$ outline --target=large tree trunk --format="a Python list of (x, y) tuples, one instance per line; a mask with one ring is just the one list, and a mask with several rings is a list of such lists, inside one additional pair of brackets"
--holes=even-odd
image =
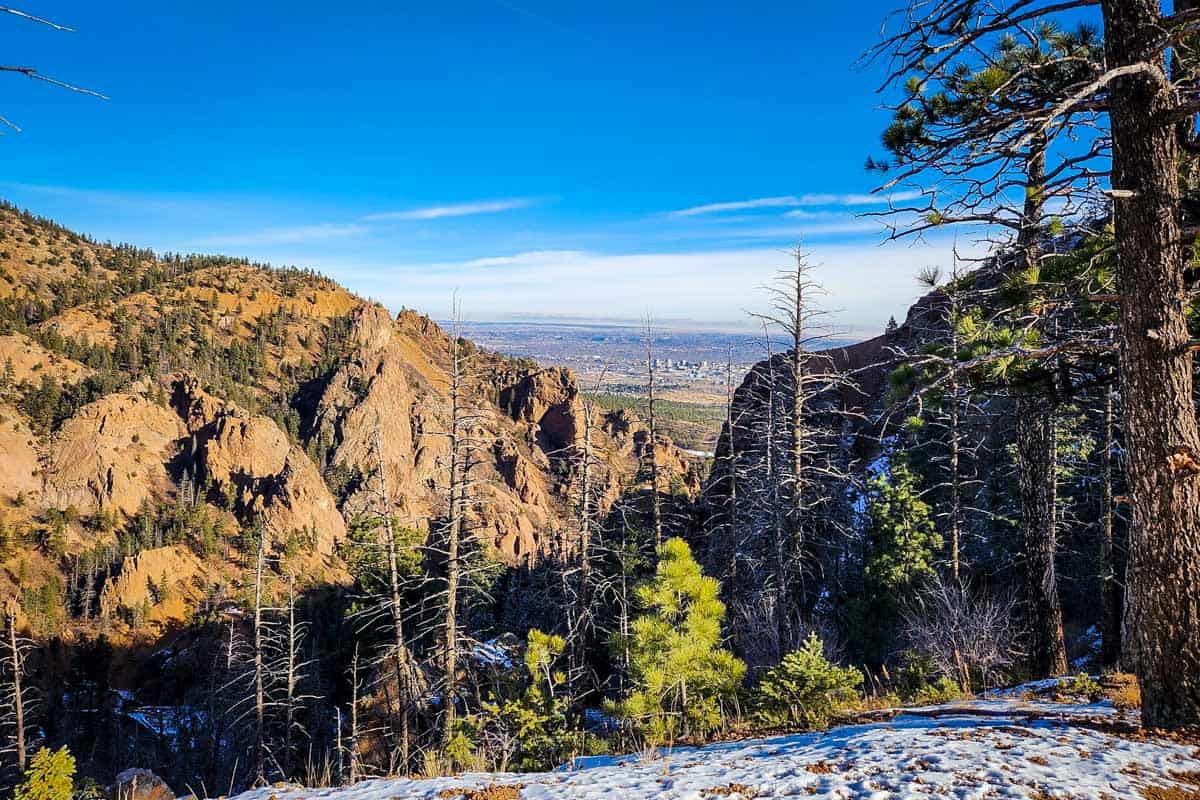
[(1067, 667), (1055, 564), (1056, 546), (1056, 441), (1054, 420), (1049, 401), (1042, 399), (1020, 398), (1017, 408), (1017, 453), (1024, 539), (1025, 587), (1025, 607), (1031, 634), (1030, 662), (1035, 678), (1066, 674)]
[[(1127, 472), (1132, 505), (1124, 643), (1127, 666), (1133, 667), (1141, 683), (1143, 723), (1150, 727), (1177, 727), (1200, 724), (1200, 480), (1195, 459), (1200, 457), (1200, 441), (1192, 395), (1192, 357), (1188, 349), (1183, 255), (1179, 227), (1178, 147), (1174, 128), (1165, 120), (1176, 101), (1163, 77), (1140, 72), (1116, 79), (1108, 89), (1113, 142), (1113, 188), (1133, 193), (1114, 202), (1119, 291), (1121, 296), (1120, 353)], [(1103, 0), (1107, 68), (1141, 64), (1153, 70), (1164, 70), (1159, 0)]]

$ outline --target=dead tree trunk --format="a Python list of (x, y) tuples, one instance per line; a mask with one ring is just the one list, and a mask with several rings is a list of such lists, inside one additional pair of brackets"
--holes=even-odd
[(264, 686), (265, 674), (263, 652), (264, 648), (262, 614), (262, 584), (265, 555), (265, 531), (259, 529), (258, 534), (258, 545), (255, 570), (254, 605), (254, 658), (255, 748), (254, 758), (255, 786), (266, 786), (265, 765), (266, 756), (265, 731), (265, 690)]
[(1115, 532), (1114, 461), (1113, 452), (1115, 447), (1114, 414), (1114, 390), (1110, 388), (1105, 397), (1103, 429), (1103, 469), (1101, 558), (1103, 605), (1101, 660), (1104, 665), (1116, 666), (1120, 663), (1121, 641), (1121, 623), (1123, 600), (1123, 582), (1118, 575), (1114, 536)]
[(646, 343), (648, 422), (646, 453), (649, 461), (651, 485), (651, 506), (656, 548), (661, 547), (663, 542), (663, 529), (657, 453), (657, 437), (655, 384), (656, 370), (654, 355), (654, 338), (650, 320), (647, 318), (645, 329)]
[(15, 601), (10, 600), (6, 607), (7, 639), (14, 713), (14, 740), (18, 772), (25, 773), (27, 762), (22, 675), (23, 668), (20, 642), (17, 632), (17, 610)]
[[(950, 507), (948, 518), (948, 542), (952, 580), (955, 586), (962, 586), (961, 563), (963, 515), (961, 450), (962, 438), (960, 403), (961, 388), (958, 368), (955, 364), (951, 369), (948, 391), (948, 417), (947, 422)], [(948, 328), (951, 358), (956, 360), (960, 349), (958, 327), (958, 296), (957, 285), (948, 290), (949, 308)], [(952, 278), (957, 281), (957, 269)]]
[[(802, 248), (797, 247), (795, 254), (796, 264), (794, 273), (788, 276), (792, 291), (792, 306), (789, 310), (792, 345), (790, 364), (792, 391), (790, 406), (791, 417), (790, 422), (791, 432), (790, 475), (791, 493), (790, 513), (791, 545), (801, 559), (805, 551), (805, 470), (804, 457), (806, 445), (805, 414), (805, 402), (807, 394), (806, 353), (806, 321), (807, 315), (805, 291), (808, 287), (807, 274), (809, 270)], [(797, 569), (803, 580), (803, 564)]]
[(465, 493), (463, 467), (463, 358), (456, 330), (451, 336), (451, 375), (450, 396), (451, 402), (449, 484), (449, 511), (446, 560), (446, 592), (444, 626), (444, 682), (442, 742), (445, 746), (452, 740), (456, 713), (458, 654), (458, 597), (461, 574), (460, 551)]
[(733, 407), (734, 396), (733, 381), (733, 355), (730, 347), (726, 368), (726, 377), (725, 430), (727, 435), (728, 493), (726, 512), (727, 539), (729, 550), (728, 579), (730, 586), (735, 585), (738, 576), (739, 540), (737, 507), (738, 497), (738, 487), (737, 472), (738, 466)]
[(351, 720), (349, 766), (349, 783), (353, 785), (359, 781), (359, 735), (358, 714), (360, 685), (359, 670), (359, 650), (357, 642), (351, 664)]
[(399, 707), (400, 727), (401, 759), (406, 773), (410, 769), (411, 741), (410, 720), (413, 710), (415, 687), (412, 678), (412, 661), (404, 629), (397, 559), (397, 548), (390, 492), (382, 450), (382, 436), (380, 427), (377, 423), (375, 434), (374, 446), (380, 483), (381, 512), (384, 525), (389, 574), (389, 602), (392, 625), (396, 688)]
[(288, 578), (288, 609), (285, 699), (284, 759), (283, 763), (284, 779), (293, 778), (293, 729), (296, 723), (297, 685), (299, 634), (295, 611), (295, 576), (289, 573)]
[(1133, 667), (1141, 683), (1143, 723), (1150, 727), (1176, 728), (1200, 723), (1200, 530), (1200, 437), (1193, 400), (1193, 367), (1187, 327), (1184, 273), (1186, 265), (1179, 227), (1179, 148), (1171, 118), (1178, 101), (1165, 75), (1161, 7), (1159, 0), (1102, 0), (1107, 69), (1131, 68), (1131, 72), (1112, 81), (1108, 93), (1113, 144), (1113, 188), (1125, 193), (1114, 201), (1120, 320), (1121, 399), (1125, 415), (1126, 468), (1132, 505), (1124, 641), (1127, 666)]

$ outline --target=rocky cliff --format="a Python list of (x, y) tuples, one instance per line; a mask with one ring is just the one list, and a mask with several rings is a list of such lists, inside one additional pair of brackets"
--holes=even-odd
[[(385, 493), (402, 525), (426, 532), (446, 513), (451, 339), (441, 327), (415, 312), (390, 313), (311, 272), (274, 269), (231, 259), (159, 257), (145, 250), (101, 244), (29, 215), (4, 207), (0, 217), (0, 461), (0, 518), (29, 548), (14, 554), (51, 568), (110, 544), (132, 517), (159, 508), (207, 508), (247, 529), (260, 527), (275, 546), (298, 542), (313, 568), (338, 569), (338, 547), (357, 517), (382, 513)], [(491, 552), (511, 565), (536, 559), (560, 542), (570, 514), (573, 464), (585, 424), (579, 387), (571, 371), (512, 360), (462, 342), (468, 357), (464, 403), (468, 410), (472, 491), (467, 527)], [(592, 442), (601, 467), (593, 478), (607, 504), (634, 484), (646, 443), (645, 426), (627, 414), (594, 414)], [(141, 604), (146, 560), (131, 556), (113, 563), (114, 578), (104, 587), (103, 606), (131, 608)], [(667, 477), (693, 494), (700, 486), (686, 459), (665, 440), (659, 450)], [(68, 529), (49, 546), (47, 532), (65, 518)], [(170, 562), (190, 577), (194, 565)]]

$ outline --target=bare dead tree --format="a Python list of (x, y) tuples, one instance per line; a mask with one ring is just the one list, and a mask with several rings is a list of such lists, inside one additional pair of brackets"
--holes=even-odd
[[(15, 65), (0, 65), (0, 72), (17, 74), (73, 92), (107, 100), (106, 96), (98, 92), (72, 83), (48, 76), (40, 72), (36, 67)], [(0, 13), (9, 15), (62, 32), (74, 32), (74, 29), (45, 18), (40, 17), (9, 6), (0, 6)], [(0, 115), (0, 124), (17, 132), (21, 130), (16, 124)]]
[(648, 461), (650, 478), (650, 493), (652, 520), (656, 548), (663, 544), (663, 526), (660, 489), (658, 451), (658, 433), (656, 421), (656, 389), (655, 378), (656, 374), (655, 353), (655, 335), (651, 318), (647, 314), (644, 327), (644, 336), (646, 351), (646, 374), (647, 422), (648, 428), (645, 455)]
[(272, 674), (282, 674), (283, 682), (278, 700), (271, 699), (268, 704), (282, 706), (282, 743), (283, 759), (279, 766), (285, 779), (293, 779), (295, 775), (296, 733), (307, 735), (299, 716), (305, 704), (314, 698), (302, 691), (302, 684), (306, 681), (312, 661), (304, 658), (302, 652), (308, 629), (308, 623), (297, 616), (295, 577), (290, 571), (287, 577), (287, 604), (284, 610), (285, 619), (280, 630), (272, 635), (269, 644), (274, 656), (267, 665)]
[(1117, 522), (1116, 507), (1118, 500), (1114, 492), (1117, 471), (1116, 410), (1116, 389), (1110, 385), (1105, 392), (1104, 400), (1101, 447), (1102, 455), (1103, 487), (1101, 497), (1101, 575), (1103, 604), (1101, 661), (1107, 665), (1119, 664), (1121, 651), (1121, 635), (1124, 588), (1123, 576), (1119, 570), (1115, 534)]
[[(757, 317), (763, 323), (768, 357), (762, 371), (767, 383), (763, 400), (766, 427), (762, 453), (763, 486), (757, 492), (756, 503), (764, 504), (773, 561), (765, 579), (775, 594), (773, 603), (757, 603), (759, 608), (773, 608), (784, 649), (778, 657), (797, 644), (797, 633), (814, 607), (821, 579), (820, 543), (833, 543), (849, 533), (835, 509), (852, 479), (840, 452), (842, 430), (850, 412), (842, 400), (842, 392), (850, 390), (851, 379), (829, 358), (816, 353), (832, 335), (825, 311), (816, 300), (825, 292), (813, 276), (811, 259), (801, 244), (791, 252), (792, 266), (780, 272), (775, 283), (767, 288), (771, 309)], [(772, 352), (771, 331), (781, 332), (789, 348), (778, 358)]]
[(577, 542), (571, 550), (574, 554), (573, 563), (569, 566), (564, 558), (563, 575), (567, 622), (567, 638), (570, 658), (567, 683), (578, 691), (588, 680), (586, 663), (588, 647), (595, 633), (595, 577), (593, 568), (600, 506), (596, 476), (604, 466), (596, 446), (596, 429), (601, 413), (595, 397), (602, 391), (607, 371), (606, 366), (600, 373), (591, 391), (580, 394), (583, 425), (582, 433), (572, 445), (575, 477), (575, 518)]
[(266, 533), (260, 528), (258, 532), (258, 542), (255, 562), (253, 628), (254, 635), (253, 656), (255, 736), (254, 759), (254, 782), (256, 786), (266, 785), (266, 723), (265, 716), (266, 708), (263, 603), (263, 574), (266, 558)]
[(349, 766), (350, 776), (349, 781), (352, 786), (359, 781), (359, 736), (360, 732), (358, 719), (359, 711), (359, 695), (361, 688), (361, 682), (359, 676), (359, 648), (356, 641), (355, 650), (351, 665), (351, 721)]
[(445, 435), (448, 441), (446, 493), (445, 498), (446, 516), (443, 528), (445, 572), (442, 618), (442, 695), (441, 738), (443, 746), (450, 742), (454, 734), (459, 688), (460, 657), (464, 641), (462, 624), (467, 618), (464, 589), (469, 586), (475, 569), (469, 557), (477, 551), (471, 533), (468, 515), (474, 489), (472, 470), (477, 463), (485, 434), (481, 427), (482, 417), (472, 397), (472, 354), (461, 334), (461, 307), (456, 296), (453, 306), (452, 321), (447, 344), (449, 371), (449, 421)]
[(13, 753), (18, 772), (23, 773), (27, 766), (26, 709), (25, 690), (23, 684), (25, 655), (32, 643), (19, 634), (17, 627), (18, 606), (15, 599), (9, 598), (5, 605), (4, 660), (8, 678), (4, 694), (7, 710), (0, 718), (6, 727), (11, 727), (10, 743), (2, 749)]
[(1015, 601), (1010, 597), (989, 597), (972, 592), (968, 586), (942, 581), (927, 589), (903, 615), (904, 632), (910, 647), (931, 659), (940, 672), (955, 679), (966, 692), (989, 686), (1021, 655), (1016, 645), (1018, 630), (1014, 623)]
[(411, 767), (412, 733), (411, 728), (416, 700), (427, 691), (427, 682), (412, 655), (406, 634), (398, 562), (398, 547), (391, 494), (383, 455), (381, 423), (377, 420), (374, 443), (377, 478), (376, 498), (380, 506), (377, 512), (382, 520), (385, 534), (385, 548), (388, 565), (388, 595), (386, 602), (391, 622), (393, 665), (400, 720), (401, 761), (406, 771)]

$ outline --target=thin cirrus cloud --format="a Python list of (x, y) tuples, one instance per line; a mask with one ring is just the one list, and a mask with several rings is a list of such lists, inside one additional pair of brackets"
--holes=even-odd
[(242, 247), (298, 243), (339, 239), (356, 236), (366, 232), (368, 227), (357, 224), (342, 224), (321, 223), (317, 224), (266, 228), (260, 230), (238, 234), (220, 235), (197, 240), (195, 244), (203, 246)]
[(402, 220), (435, 220), (501, 212), (530, 206), (533, 201), (527, 198), (510, 198), (508, 199), (430, 206), (400, 211), (375, 213), (364, 216), (356, 223), (319, 223), (293, 226), (271, 227), (249, 232), (209, 237), (195, 242), (200, 246), (244, 247), (315, 242), (359, 236), (372, 230), (371, 223)]
[(735, 201), (705, 204), (667, 212), (669, 217), (684, 218), (718, 214), (726, 212), (764, 209), (771, 208), (789, 208), (823, 206), (853, 207), (857, 206), (880, 205), (899, 201), (910, 200), (920, 196), (920, 191), (905, 191), (885, 195), (854, 193), (835, 194), (831, 193), (815, 193), (757, 198)]
[(508, 198), (506, 199), (439, 205), (396, 211), (374, 213), (361, 218), (367, 222), (422, 220), (431, 220), (502, 212), (529, 207), (534, 201), (529, 198)]

